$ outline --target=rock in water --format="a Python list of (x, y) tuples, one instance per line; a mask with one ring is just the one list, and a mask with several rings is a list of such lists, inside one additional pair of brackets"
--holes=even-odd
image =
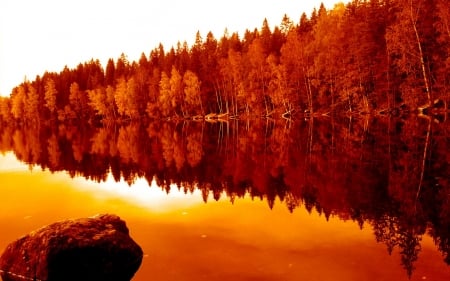
[(143, 252), (139, 245), (135, 243), (129, 235), (129, 231), (124, 221), (115, 215), (106, 214), (93, 217), (57, 222), (32, 232), (8, 245), (6, 249), (0, 258), (0, 270), (3, 281), (43, 280), (48, 281), (126, 281), (130, 281), (142, 262)]

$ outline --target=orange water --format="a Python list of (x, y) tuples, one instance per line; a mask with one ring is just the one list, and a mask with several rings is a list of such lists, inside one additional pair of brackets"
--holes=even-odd
[[(124, 183), (116, 183), (112, 180), (104, 183), (96, 183), (80, 178), (71, 178), (65, 173), (52, 173), (34, 168), (31, 172), (28, 167), (16, 161), (11, 154), (0, 157), (0, 249), (4, 249), (9, 242), (41, 226), (63, 219), (90, 216), (99, 213), (115, 213), (126, 221), (132, 237), (144, 250), (143, 264), (132, 280), (138, 281), (155, 280), (343, 280), (408, 280), (406, 272), (401, 266), (399, 253), (395, 251), (390, 256), (383, 244), (376, 243), (370, 225), (365, 225), (362, 230), (354, 221), (345, 221), (332, 217), (328, 220), (313, 211), (311, 215), (301, 207), (290, 214), (284, 204), (277, 202), (271, 211), (266, 202), (259, 199), (244, 198), (238, 199), (233, 204), (223, 195), (221, 200), (204, 203), (199, 193), (185, 195), (174, 188), (168, 196), (157, 187), (150, 187), (143, 181), (138, 180), (135, 186), (129, 187)], [(422, 248), (411, 280), (450, 280), (450, 267), (446, 265), (430, 238), (426, 235), (421, 242)]]

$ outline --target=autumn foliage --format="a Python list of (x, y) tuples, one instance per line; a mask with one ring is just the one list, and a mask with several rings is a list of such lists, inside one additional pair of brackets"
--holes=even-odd
[(365, 114), (394, 114), (399, 111), (423, 109), (433, 104), (435, 100), (443, 101), (446, 109), (449, 100), (450, 60), (449, 6), (446, 0), (379, 0), (363, 1), (355, 0), (346, 5), (338, 4), (331, 10), (326, 10), (323, 5), (309, 16), (302, 14), (297, 22), (285, 16), (279, 25), (271, 29), (266, 19), (260, 29), (248, 30), (242, 35), (226, 32), (217, 40), (211, 32), (204, 38), (197, 32), (193, 47), (181, 42), (167, 51), (161, 44), (147, 55), (143, 53), (139, 61), (130, 62), (124, 53), (116, 60), (110, 59), (105, 68), (97, 60), (81, 63), (73, 70), (67, 67), (57, 74), (47, 72), (31, 81), (26, 81), (12, 90), (10, 98), (0, 98), (0, 118), (37, 122), (41, 120), (67, 121), (86, 120), (109, 121), (149, 118), (203, 118), (209, 114), (219, 114), (224, 118), (243, 118), (254, 117), (291, 118), (296, 115)]

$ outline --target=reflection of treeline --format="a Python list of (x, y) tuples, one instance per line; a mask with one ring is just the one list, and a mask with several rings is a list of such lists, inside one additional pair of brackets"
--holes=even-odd
[(447, 0), (423, 0), (359, 1), (355, 0), (345, 6), (341, 4), (328, 11), (322, 6), (308, 17), (304, 13), (297, 22), (285, 16), (279, 26), (271, 29), (266, 19), (260, 29), (249, 30), (240, 38), (237, 33), (223, 35), (219, 40), (210, 32), (203, 38), (197, 33), (195, 43), (190, 47), (183, 42), (168, 51), (161, 45), (147, 55), (143, 53), (139, 61), (129, 62), (124, 54), (115, 61), (110, 58), (105, 69), (95, 60), (80, 64), (74, 69), (65, 68), (59, 73), (45, 73), (32, 81), (26, 81), (12, 90), (10, 98), (0, 98), (0, 119), (22, 119), (32, 122), (51, 119), (68, 120), (85, 119), (98, 120), (139, 119), (144, 117), (157, 118), (203, 118), (209, 114), (218, 114), (223, 118), (251, 115), (258, 116), (290, 117), (294, 114), (326, 114), (337, 111), (351, 114), (365, 112), (396, 112), (400, 109), (431, 105), (435, 100), (440, 99), (439, 106), (446, 107), (450, 81), (449, 57), (450, 36), (449, 32), (450, 12)]
[(225, 194), (232, 201), (247, 194), (265, 199), (271, 208), (279, 198), (291, 212), (302, 205), (310, 212), (315, 210), (326, 217), (337, 216), (373, 226), (377, 240), (386, 244), (390, 253), (395, 248), (400, 249), (404, 266), (411, 275), (420, 247), (420, 238), (427, 231), (435, 240), (446, 262), (450, 263), (450, 219), (449, 198), (450, 190), (448, 156), (449, 149), (447, 124), (436, 124), (426, 119), (404, 121), (385, 119), (362, 119), (349, 122), (315, 119), (306, 122), (274, 121), (259, 119), (253, 122), (243, 121), (209, 123), (197, 122), (154, 122), (145, 127), (141, 123), (97, 128), (79, 127), (68, 125), (32, 127), (23, 124), (16, 128), (11, 122), (0, 129), (0, 151), (13, 151), (21, 161), (53, 171), (68, 171), (72, 176), (79, 175), (98, 181), (105, 180), (110, 171), (116, 180), (123, 178), (131, 184), (137, 177), (145, 177), (149, 182), (155, 178), (159, 186), (168, 190), (173, 182), (187, 192), (197, 189), (201, 190), (205, 201), (211, 193), (214, 199), (218, 199)]

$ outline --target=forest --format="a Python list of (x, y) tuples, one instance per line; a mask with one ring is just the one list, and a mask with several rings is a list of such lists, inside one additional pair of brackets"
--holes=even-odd
[(355, 0), (345, 5), (341, 3), (329, 11), (322, 5), (308, 16), (304, 13), (295, 21), (284, 15), (279, 25), (271, 29), (267, 20), (263, 20), (261, 28), (247, 31), (242, 36), (226, 31), (218, 40), (210, 31), (205, 38), (197, 31), (194, 44), (180, 43), (168, 50), (161, 44), (148, 54), (143, 53), (138, 61), (129, 61), (124, 53), (117, 59), (108, 59), (105, 69), (97, 59), (82, 63), (75, 68), (66, 67), (58, 73), (46, 72), (31, 81), (26, 80), (12, 90), (10, 97), (0, 97), (0, 120), (32, 124), (55, 122), (114, 122), (165, 119), (225, 120), (243, 118), (291, 118), (309, 116), (399, 115), (403, 112), (427, 113), (430, 108), (446, 111), (449, 100), (450, 66), (450, 7), (447, 0)]

